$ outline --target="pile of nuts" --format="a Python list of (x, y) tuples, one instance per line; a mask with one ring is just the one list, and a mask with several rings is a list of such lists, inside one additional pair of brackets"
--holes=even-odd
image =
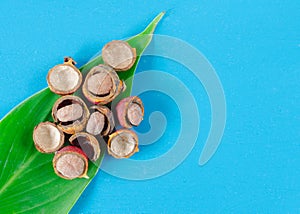
[[(48, 85), (51, 91), (62, 96), (53, 104), (52, 113), (54, 123), (50, 122), (43, 122), (39, 124), (34, 128), (33, 135), (34, 144), (37, 150), (43, 153), (55, 153), (53, 160), (53, 167), (56, 174), (65, 179), (83, 178), (88, 178), (87, 173), (89, 160), (95, 162), (100, 156), (101, 151), (99, 142), (104, 141), (107, 145), (107, 153), (116, 158), (128, 158), (138, 151), (138, 138), (134, 131), (130, 130), (133, 126), (138, 126), (143, 119), (144, 113), (143, 103), (139, 97), (135, 96), (128, 97), (120, 100), (113, 110), (109, 107), (112, 101), (121, 93), (125, 90), (125, 83), (119, 79), (117, 72), (125, 72), (134, 65), (136, 58), (136, 50), (127, 43), (123, 41), (112, 41), (105, 45), (102, 50), (102, 55), (104, 63), (96, 66), (91, 69), (83, 80), (81, 72), (75, 67), (75, 63), (73, 59), (69, 57), (65, 58), (64, 64), (57, 65), (50, 70), (47, 77)], [(82, 85), (83, 98), (73, 95)], [(119, 124), (122, 128), (116, 130), (116, 124)]]

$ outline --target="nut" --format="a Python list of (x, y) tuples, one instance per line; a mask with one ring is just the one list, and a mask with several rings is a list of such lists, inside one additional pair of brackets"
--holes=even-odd
[(56, 153), (53, 159), (53, 167), (56, 174), (61, 177), (65, 179), (71, 180), (77, 178), (89, 178), (87, 175), (88, 165), (88, 161), (87, 157), (83, 151), (79, 148), (74, 146), (67, 146), (57, 152)]
[(138, 126), (141, 122), (143, 120), (144, 112), (144, 107), (142, 102), (140, 98), (136, 96), (132, 96), (123, 99), (117, 104), (116, 109), (118, 120), (121, 126), (125, 128), (132, 128), (132, 126)]
[(106, 65), (99, 65), (92, 68), (87, 75), (82, 88), (84, 96), (91, 102), (95, 104), (106, 104), (110, 102), (120, 94), (120, 93), (123, 89), (123, 83), (119, 78), (117, 74), (114, 70), (114, 69)]
[(43, 153), (50, 153), (54, 152), (58, 150), (63, 146), (64, 142), (64, 135), (62, 131), (58, 129), (56, 125), (50, 122), (43, 122), (39, 124), (34, 128), (33, 136), (34, 144), (37, 150)]
[(74, 60), (70, 57), (66, 57), (65, 59), (65, 63), (63, 64), (57, 65), (51, 69), (50, 69), (48, 73), (47, 78), (48, 85), (51, 91), (57, 94), (62, 95), (66, 95), (73, 94), (80, 86), (82, 82), (82, 75), (80, 71), (74, 66), (76, 64)]
[[(134, 131), (127, 129), (121, 129), (111, 134), (115, 128), (115, 122), (111, 109), (103, 105), (111, 106), (111, 102), (121, 93), (125, 91), (126, 87), (125, 83), (121, 81), (116, 71), (125, 71), (130, 69), (136, 63), (136, 49), (131, 47), (127, 42), (114, 40), (105, 45), (102, 50), (102, 55), (104, 63), (94, 67), (89, 71), (85, 78), (82, 88), (82, 92), (88, 101), (96, 106), (90, 106), (91, 114), (86, 104), (81, 98), (71, 95), (79, 89), (82, 83), (83, 78), (81, 73), (75, 66), (75, 61), (70, 57), (65, 58), (64, 64), (59, 64), (50, 69), (47, 76), (47, 82), (51, 91), (59, 95), (63, 95), (54, 104), (52, 111), (52, 116), (55, 123), (45, 122), (41, 123), (34, 128), (33, 135), (34, 144), (38, 151), (45, 153), (56, 152), (52, 162), (55, 173), (62, 178), (70, 180), (77, 178), (87, 178), (88, 160), (96, 161), (100, 158), (101, 152), (99, 141), (103, 142), (108, 140), (107, 147), (108, 153), (116, 158), (128, 158), (138, 151), (138, 138)], [(144, 109), (142, 101), (138, 97), (134, 96), (123, 99), (119, 102), (114, 110), (116, 110), (120, 125), (126, 128), (139, 125), (143, 119), (144, 113)], [(71, 145), (61, 149), (64, 143), (65, 138), (68, 138)], [(119, 73), (120, 77), (124, 80), (123, 73)]]
[(105, 106), (94, 106), (90, 107), (90, 109), (91, 113), (92, 112), (89, 119), (88, 120), (87, 124), (86, 129), (87, 132), (93, 135), (97, 135), (102, 134), (100, 135), (105, 136), (111, 133), (111, 132), (114, 128), (115, 125), (112, 113), (109, 108), (108, 108)]
[(115, 69), (117, 71), (125, 71), (131, 68), (135, 62), (136, 58), (136, 49), (131, 47), (127, 42), (118, 40), (115, 40), (108, 43), (103, 47), (102, 52), (103, 61), (108, 65)]
[(128, 158), (134, 154), (135, 153), (139, 151), (138, 146), (138, 138), (136, 134), (132, 131), (127, 129), (120, 129), (109, 136), (108, 145), (107, 143), (108, 153), (111, 155), (116, 158)]
[(93, 136), (89, 134), (84, 132), (79, 132), (81, 133), (77, 133), (71, 136), (69, 140), (72, 145), (80, 147), (82, 150), (91, 161), (96, 161), (100, 156), (100, 152), (101, 152), (98, 140)]
[(52, 114), (54, 121), (59, 125), (57, 125), (59, 129), (68, 134), (74, 134), (75, 132), (79, 132), (83, 130), (87, 122), (87, 120), (90, 114), (88, 109), (86, 105), (83, 100), (76, 96), (71, 95), (67, 95), (60, 98), (56, 101), (52, 109)]

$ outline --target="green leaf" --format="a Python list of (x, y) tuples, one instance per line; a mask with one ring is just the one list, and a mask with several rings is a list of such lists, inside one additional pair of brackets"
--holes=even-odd
[[(32, 138), (33, 129), (38, 123), (48, 120), (52, 120), (51, 115), (51, 109), (58, 96), (54, 94), (47, 88), (37, 93), (23, 102), (4, 117), (0, 123), (0, 209), (1, 213), (67, 213), (72, 207), (88, 184), (96, 174), (99, 168), (103, 157), (103, 153), (97, 162), (89, 165), (88, 175), (91, 179), (76, 179), (71, 181), (62, 179), (55, 174), (52, 167), (53, 154), (41, 154), (35, 149)], [(160, 13), (147, 27), (142, 33), (127, 40), (131, 46), (137, 48), (137, 54), (141, 55), (144, 50), (151, 41), (153, 32), (164, 13)], [(130, 95), (132, 84), (132, 77), (136, 69), (137, 61), (133, 68), (128, 71), (121, 73), (120, 78), (124, 80), (131, 79), (127, 84), (127, 88), (125, 92), (122, 96)], [(101, 55), (97, 57), (79, 69), (85, 74), (94, 66), (102, 63)]]

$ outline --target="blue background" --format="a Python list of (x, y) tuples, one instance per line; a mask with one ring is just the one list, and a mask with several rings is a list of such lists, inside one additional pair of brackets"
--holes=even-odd
[[(227, 124), (221, 145), (212, 159), (203, 167), (198, 166), (198, 160), (210, 127), (210, 111), (209, 102), (202, 86), (178, 65), (159, 59), (142, 58), (138, 71), (145, 69), (162, 69), (179, 76), (195, 93), (202, 94), (198, 101), (201, 108), (201, 131), (195, 147), (186, 160), (173, 171), (159, 178), (145, 181), (130, 181), (117, 178), (100, 171), (74, 207), (71, 213), (121, 213), (125, 212), (156, 213), (160, 212), (197, 213), (235, 212), (244, 213), (300, 213), (300, 116), (299, 112), (300, 49), (300, 1), (261, 1), (257, 0), (207, 1), (174, 1), (167, 3), (160, 1), (90, 1), (25, 1), (0, 0), (0, 117), (4, 116), (10, 109), (29, 96), (46, 86), (45, 77), (49, 68), (62, 62), (64, 56), (73, 56), (80, 65), (85, 63), (109, 41), (113, 39), (120, 39), (139, 33), (160, 11), (168, 11), (155, 33), (173, 36), (184, 40), (200, 50), (209, 60), (217, 72), (223, 85), (227, 102)], [(173, 145), (169, 142), (161, 141), (144, 150), (137, 158), (145, 159), (161, 155)], [(168, 102), (173, 106), (172, 100), (161, 95), (147, 94), (142, 95), (146, 100), (155, 95), (159, 102)], [(176, 133), (176, 124), (181, 122), (177, 120), (168, 123), (168, 132)], [(149, 128), (146, 120), (140, 129), (145, 131)], [(179, 113), (175, 105), (173, 113)]]

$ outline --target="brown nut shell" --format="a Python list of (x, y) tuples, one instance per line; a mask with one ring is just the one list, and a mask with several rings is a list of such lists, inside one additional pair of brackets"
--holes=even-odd
[(77, 133), (71, 136), (69, 140), (72, 145), (76, 146), (81, 148), (82, 150), (91, 161), (96, 161), (100, 156), (101, 151), (100, 148), (98, 140), (93, 136), (89, 134), (84, 132), (79, 132), (81, 133)]
[(118, 96), (123, 89), (123, 83), (119, 78), (117, 74), (114, 69), (106, 65), (101, 64), (92, 68), (87, 75), (84, 82), (82, 89), (84, 95), (91, 103), (96, 104), (102, 104), (102, 105), (106, 104), (110, 102)]
[(115, 40), (108, 43), (103, 47), (102, 52), (103, 61), (108, 65), (115, 69), (117, 71), (125, 71), (131, 68), (134, 64), (136, 60), (136, 49), (131, 47), (127, 42), (118, 40)]
[(87, 176), (88, 164), (88, 159), (84, 152), (79, 148), (75, 146), (67, 146), (57, 152), (56, 153), (52, 161), (54, 170), (57, 175), (65, 179), (70, 180), (77, 178), (90, 178)]
[(133, 126), (137, 126), (140, 124), (143, 119), (144, 113), (144, 107), (142, 101), (139, 97), (135, 96), (131, 96), (123, 99), (116, 105), (116, 112), (120, 125), (125, 128), (132, 128)]
[(63, 132), (59, 129), (58, 129), (56, 125), (50, 122), (42, 122), (35, 127), (33, 133), (33, 138), (36, 149), (42, 153), (50, 153), (54, 152), (58, 150), (63, 146), (64, 142), (64, 136)]
[(119, 159), (122, 158), (128, 158), (130, 157), (135, 153), (139, 151), (138, 146), (138, 138), (136, 134), (136, 133), (131, 130), (125, 129), (120, 129), (109, 136), (109, 139), (107, 145), (108, 153), (114, 157)]
[(52, 109), (52, 115), (54, 120), (57, 124), (57, 127), (67, 134), (74, 134), (75, 132), (79, 132), (83, 130), (84, 129), (90, 114), (88, 109), (86, 105), (82, 99), (76, 96), (71, 95), (67, 95), (60, 98), (56, 101)]
[(113, 115), (111, 111), (108, 107), (104, 106), (91, 106), (90, 109), (91, 114), (86, 126), (86, 131), (91, 134), (93, 135), (97, 135), (106, 136), (111, 133), (115, 126)]
[(65, 58), (65, 62), (66, 63), (57, 65), (50, 69), (47, 76), (47, 82), (50, 89), (53, 92), (60, 95), (67, 95), (72, 94), (81, 86), (82, 80), (82, 75), (80, 71), (74, 66), (76, 63), (71, 57), (67, 57)]

